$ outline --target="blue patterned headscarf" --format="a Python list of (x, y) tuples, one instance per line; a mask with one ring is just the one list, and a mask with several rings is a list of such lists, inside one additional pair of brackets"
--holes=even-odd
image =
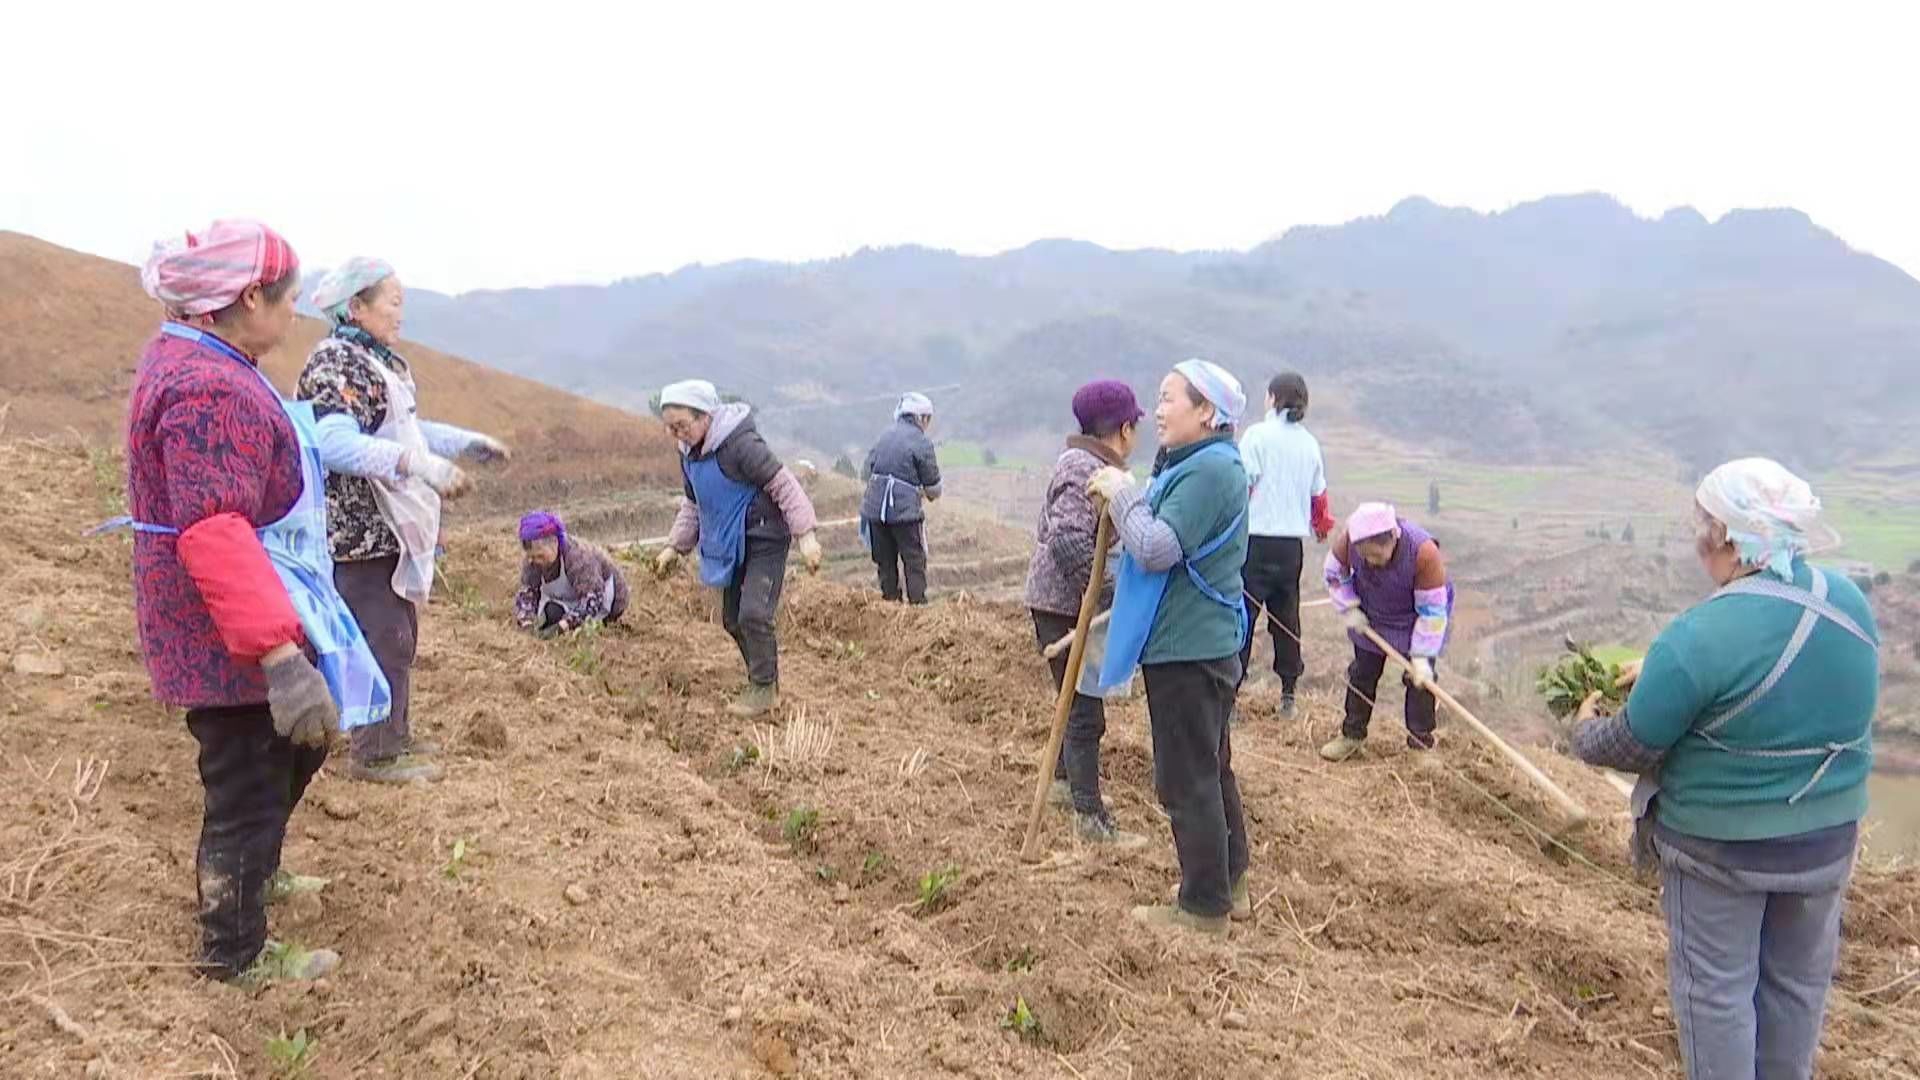
[(1229, 372), (1213, 362), (1195, 358), (1182, 361), (1172, 369), (1181, 375), (1208, 401), (1215, 406), (1214, 428), (1219, 429), (1231, 428), (1236, 424), (1245, 406), (1246, 398), (1239, 381)]

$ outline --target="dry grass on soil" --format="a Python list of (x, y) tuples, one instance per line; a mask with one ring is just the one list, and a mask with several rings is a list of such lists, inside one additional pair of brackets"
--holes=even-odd
[[(953, 596), (926, 610), (885, 609), (840, 583), (794, 581), (784, 621), (784, 725), (734, 721), (719, 706), (742, 674), (735, 653), (690, 581), (638, 581), (628, 626), (543, 644), (514, 632), (505, 615), (516, 550), (501, 522), (454, 536), (451, 580), (425, 621), (416, 706), (421, 729), (448, 744), (454, 768), (442, 785), (401, 791), (350, 784), (329, 767), (292, 821), (287, 864), (333, 880), (320, 899), (273, 912), (278, 937), (341, 950), (346, 963), (329, 981), (246, 992), (196, 981), (182, 966), (194, 948), (192, 864), (199, 810), (193, 746), (178, 718), (150, 702), (131, 630), (125, 539), (78, 540), (103, 501), (82, 450), (0, 443), (0, 583), (12, 604), (0, 622), (0, 724), (0, 1076), (271, 1076), (293, 1068), (282, 1034), (307, 1033), (306, 1074), (316, 1077), (1146, 1077), (1677, 1076), (1655, 896), (1626, 878), (1619, 822), (1601, 824), (1573, 842), (1587, 864), (1544, 847), (1518, 820), (1545, 814), (1514, 775), (1462, 736), (1449, 739), (1441, 773), (1408, 768), (1384, 715), (1368, 756), (1340, 769), (1321, 765), (1310, 749), (1331, 732), (1333, 699), (1313, 697), (1305, 722), (1280, 723), (1268, 689), (1251, 691), (1235, 746), (1252, 831), (1257, 919), (1222, 941), (1155, 937), (1127, 924), (1127, 906), (1161, 898), (1175, 875), (1137, 702), (1112, 711), (1106, 772), (1121, 824), (1154, 840), (1128, 853), (1074, 845), (1060, 814), (1048, 818), (1050, 858), (1025, 866), (1015, 855), (1050, 698), (1022, 610)], [(1856, 879), (1822, 1075), (1843, 1078), (1919, 1076), (1920, 873), (1865, 870)], [(1616, 805), (1604, 782), (1555, 757), (1544, 767), (1593, 807)]]

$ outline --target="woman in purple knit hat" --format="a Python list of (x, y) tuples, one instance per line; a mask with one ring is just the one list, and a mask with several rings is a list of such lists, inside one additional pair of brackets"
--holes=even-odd
[[(1098, 521), (1086, 482), (1102, 466), (1124, 466), (1135, 443), (1138, 422), (1144, 415), (1129, 385), (1112, 379), (1090, 382), (1075, 393), (1071, 403), (1080, 433), (1070, 436), (1049, 480), (1025, 587), (1025, 597), (1033, 618), (1037, 641), (1043, 649), (1073, 630), (1092, 571)], [(1107, 842), (1129, 838), (1117, 831), (1100, 794), (1099, 750), (1105, 727), (1103, 700), (1098, 694), (1076, 693), (1056, 770), (1053, 799), (1056, 805), (1072, 805), (1077, 833), (1084, 841)], [(1063, 680), (1068, 656), (1064, 651), (1048, 659), (1057, 691)], [(1101, 603), (1103, 610), (1112, 597), (1111, 567)], [(1097, 670), (1098, 658), (1088, 657), (1092, 670)]]
[(520, 587), (515, 599), (515, 620), (520, 627), (549, 637), (593, 623), (617, 621), (623, 614), (629, 601), (628, 585), (607, 552), (590, 542), (569, 536), (561, 519), (548, 511), (535, 511), (521, 518), (518, 532), (525, 554)]

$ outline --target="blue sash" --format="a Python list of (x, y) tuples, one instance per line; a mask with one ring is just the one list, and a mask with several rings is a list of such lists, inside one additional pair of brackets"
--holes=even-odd
[[(284, 400), (254, 364), (220, 339), (171, 321), (162, 325), (162, 333), (200, 343), (241, 363), (256, 373), (283, 408), (295, 431), (302, 456), (302, 491), (295, 505), (279, 520), (255, 531), (290, 598), (320, 670), (339, 709), (343, 730), (386, 721), (391, 711), (391, 690), (352, 614), (335, 587), (328, 535), (324, 481), (311, 402)], [(141, 534), (178, 535), (178, 529), (122, 517), (108, 522), (91, 531), (102, 532), (128, 527)]]
[(683, 471), (693, 489), (700, 519), (698, 549), (700, 557), (699, 578), (708, 587), (723, 588), (731, 584), (734, 572), (744, 559), (746, 539), (746, 516), (758, 490), (754, 485), (729, 479), (721, 469), (716, 454), (700, 460), (684, 454), (682, 460)]
[[(1100, 690), (1107, 690), (1128, 684), (1140, 660), (1171, 577), (1172, 569), (1149, 573), (1124, 549), (1116, 575), (1116, 590), (1107, 632), (1106, 651), (1100, 673)], [(1244, 594), (1228, 598), (1212, 587), (1195, 566), (1230, 541), (1246, 519), (1245, 509), (1220, 533), (1208, 540), (1180, 562), (1193, 586), (1205, 597), (1236, 612), (1241, 646), (1247, 633)], [(1203, 448), (1181, 462), (1165, 470), (1150, 483), (1146, 496), (1149, 506), (1173, 477), (1191, 466), (1205, 454), (1228, 455), (1238, 460), (1238, 450), (1229, 442), (1218, 442)]]

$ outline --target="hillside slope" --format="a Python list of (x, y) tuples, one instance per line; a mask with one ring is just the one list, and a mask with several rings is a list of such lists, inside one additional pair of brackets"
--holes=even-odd
[[(505, 613), (517, 551), (502, 519), (473, 520), (454, 531), (448, 581), (425, 620), (415, 699), (419, 727), (452, 750), (447, 781), (410, 791), (367, 787), (325, 770), (291, 825), (288, 865), (333, 879), (321, 898), (272, 913), (276, 935), (344, 952), (341, 972), (321, 984), (244, 993), (189, 978), (198, 787), (183, 725), (149, 700), (132, 633), (125, 537), (83, 541), (46, 523), (84, 521), (115, 495), (116, 475), (72, 445), (0, 441), (0, 589), (19, 600), (0, 621), (0, 716), (8, 751), (0, 765), (0, 1073), (10, 1077), (271, 1076), (270, 1038), (306, 1031), (312, 1078), (937, 1077), (1534, 1077), (1678, 1075), (1656, 900), (1623, 866), (1621, 824), (1605, 821), (1570, 842), (1574, 860), (1529, 829), (1545, 812), (1508, 769), (1450, 730), (1438, 773), (1409, 768), (1384, 717), (1367, 758), (1333, 769), (1311, 754), (1333, 725), (1333, 698), (1313, 696), (1304, 722), (1281, 724), (1268, 689), (1250, 692), (1235, 743), (1253, 845), (1254, 920), (1220, 942), (1146, 936), (1126, 921), (1126, 906), (1161, 897), (1175, 877), (1138, 702), (1113, 710), (1105, 770), (1121, 826), (1152, 838), (1136, 851), (1091, 850), (1071, 843), (1063, 815), (1047, 817), (1048, 860), (1028, 866), (1015, 857), (1051, 698), (1021, 609), (954, 596), (925, 609), (886, 608), (839, 584), (796, 579), (783, 619), (785, 713), (773, 724), (745, 725), (718, 707), (740, 677), (736, 654), (689, 579), (637, 585), (628, 626), (544, 643), (513, 631)], [(1920, 996), (1910, 992), (1920, 944), (1920, 873), (1867, 867), (1856, 877), (1820, 1074), (1850, 1080), (1920, 1073)], [(1544, 754), (1545, 769), (1603, 814), (1619, 797), (1584, 767)], [(923, 910), (924, 874), (952, 868), (942, 896)], [(1328, 618), (1311, 624), (1319, 648), (1339, 632)], [(1022, 1004), (1035, 1025), (1008, 1030)]]
[[(124, 430), (126, 401), (140, 349), (155, 332), (161, 317), (158, 305), (141, 291), (136, 268), (58, 247), (20, 234), (0, 232), (0, 365), (0, 406), (7, 407), (6, 432), (25, 436), (72, 433), (89, 444), (117, 444)], [(479, 489), (479, 499), (556, 498), (576, 489), (635, 484), (673, 475), (672, 443), (655, 421), (589, 401), (528, 378), (512, 375), (409, 342), (399, 350), (415, 365), (425, 416), (493, 433), (516, 449), (517, 462), (494, 474)], [(286, 344), (262, 360), (264, 369), (283, 393), (291, 391), (310, 348), (325, 332), (319, 320), (301, 318)]]

